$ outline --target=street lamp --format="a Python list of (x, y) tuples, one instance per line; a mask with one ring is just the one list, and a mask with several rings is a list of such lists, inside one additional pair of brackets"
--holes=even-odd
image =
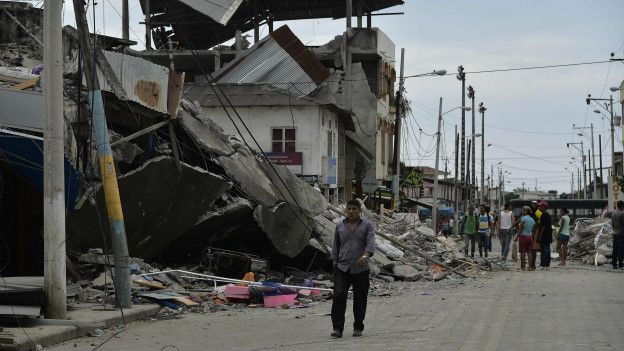
[[(442, 104), (444, 98), (440, 97), (439, 106), (439, 111), (437, 131), (436, 138), (436, 153), (435, 157), (434, 178), (434, 182), (432, 198), (432, 227), (435, 235), (437, 232), (437, 201), (438, 179), (439, 158), (441, 135), (441, 131), (442, 119), (444, 115), (449, 113), (455, 110), (460, 109), (463, 111), (470, 111), (472, 108), (463, 106), (457, 107), (443, 113), (442, 110)], [(454, 212), (457, 213), (457, 207), (455, 207)]]

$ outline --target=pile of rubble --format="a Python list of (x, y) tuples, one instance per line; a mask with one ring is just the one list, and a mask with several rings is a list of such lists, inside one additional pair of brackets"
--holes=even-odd
[(612, 252), (612, 237), (613, 231), (610, 218), (604, 218), (601, 217), (593, 219), (578, 219), (573, 229), (571, 238), (569, 243), (570, 257), (580, 259), (584, 264), (599, 265), (604, 265), (610, 260)]

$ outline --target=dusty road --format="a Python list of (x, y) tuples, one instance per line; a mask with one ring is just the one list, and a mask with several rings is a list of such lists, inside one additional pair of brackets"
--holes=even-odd
[[(563, 269), (553, 268), (547, 271), (521, 272), (516, 270), (489, 274), (478, 279), (468, 279), (463, 282), (448, 280), (439, 283), (425, 282), (388, 284), (392, 296), (374, 297), (369, 301), (365, 332), (363, 338), (353, 338), (348, 327), (344, 339), (330, 340), (331, 323), (329, 315), (330, 303), (325, 302), (308, 309), (276, 310), (247, 308), (208, 314), (187, 314), (181, 320), (148, 321), (131, 324), (126, 331), (113, 338), (98, 350), (293, 350), (480, 350), (624, 350), (624, 272), (577, 266)], [(67, 350), (91, 350), (107, 338), (108, 333), (98, 338), (86, 338), (45, 349), (56, 351)], [(352, 313), (347, 312), (347, 328), (352, 322)]]

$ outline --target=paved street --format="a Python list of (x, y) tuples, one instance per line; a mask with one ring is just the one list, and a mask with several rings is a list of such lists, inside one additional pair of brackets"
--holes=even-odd
[[(334, 340), (329, 338), (331, 327), (329, 315), (330, 303), (325, 302), (311, 308), (286, 310), (252, 309), (248, 308), (210, 314), (186, 314), (182, 320), (149, 321), (130, 324), (127, 331), (110, 340), (98, 350), (309, 350), (327, 349), (348, 350), (493, 350), (622, 350), (624, 346), (624, 272), (600, 268), (575, 266), (566, 268), (552, 268), (548, 271), (520, 272), (516, 270), (491, 273), (463, 282), (448, 280), (437, 283), (425, 282), (389, 284), (391, 297), (373, 297), (369, 303), (365, 334), (363, 338), (352, 338), (347, 327), (344, 339)], [(107, 338), (110, 333), (97, 338), (86, 338), (48, 348), (55, 351), (68, 350), (90, 350)], [(352, 322), (352, 314), (348, 312), (347, 323)]]

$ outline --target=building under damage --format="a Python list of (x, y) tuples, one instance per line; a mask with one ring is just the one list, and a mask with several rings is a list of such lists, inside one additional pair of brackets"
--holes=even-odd
[[(371, 12), (401, 4), (402, 1), (360, 1), (356, 7), (358, 24), (321, 47), (306, 47), (286, 25), (273, 30), (273, 21), (345, 16), (345, 8), (322, 1), (223, 1), (228, 4), (214, 9), (206, 1), (141, 1), (148, 25), (147, 51), (139, 52), (131, 49), (132, 41), (100, 35), (90, 35), (97, 44), (96, 58), (117, 172), (130, 255), (164, 263), (193, 261), (208, 245), (259, 254), (278, 265), (300, 259), (307, 263), (321, 252), (316, 264), (324, 264), (330, 249), (334, 215), (328, 215), (328, 206), (356, 193), (371, 192), (388, 181), (394, 147), (393, 132), (394, 44), (381, 30), (371, 27)], [(42, 273), (42, 144), (43, 122), (41, 79), (45, 79), (41, 44), (42, 10), (23, 3), (4, 1), (0, 5), (0, 145), (2, 188), (1, 208), (6, 242), (2, 257), (8, 261), (7, 275)], [(107, 247), (106, 214), (98, 168), (77, 30), (68, 26), (64, 28), (65, 173), (67, 214), (67, 243), (69, 256), (82, 254), (90, 248)], [(254, 43), (244, 42), (241, 32), (254, 29)], [(271, 32), (259, 39), (258, 25), (267, 24)], [(368, 14), (368, 28), (362, 25), (362, 18)], [(233, 46), (222, 44), (235, 38)]]

